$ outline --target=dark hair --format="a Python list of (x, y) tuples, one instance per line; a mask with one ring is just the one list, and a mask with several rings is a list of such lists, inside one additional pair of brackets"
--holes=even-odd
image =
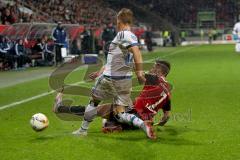
[(156, 66), (160, 67), (161, 69), (162, 74), (165, 76), (167, 76), (169, 73), (171, 68), (171, 64), (167, 61), (163, 60), (158, 60), (160, 59), (156, 60), (155, 64), (156, 62)]

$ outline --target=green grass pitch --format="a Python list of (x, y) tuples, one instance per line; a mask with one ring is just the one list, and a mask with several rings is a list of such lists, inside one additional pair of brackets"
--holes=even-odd
[[(166, 48), (150, 54), (144, 54), (144, 60), (147, 60), (159, 57), (170, 61), (172, 65), (172, 69), (168, 79), (174, 86), (172, 101), (172, 118), (166, 126), (156, 128), (158, 137), (157, 141), (152, 141), (146, 138), (145, 134), (139, 130), (125, 132), (106, 135), (100, 131), (101, 125), (101, 121), (98, 117), (91, 125), (88, 136), (84, 138), (71, 135), (71, 132), (80, 126), (80, 122), (69, 122), (58, 119), (51, 111), (54, 95), (52, 94), (21, 104), (0, 111), (0, 160), (44, 160), (48, 159), (67, 160), (85, 160), (108, 159), (114, 160), (127, 159), (132, 160), (136, 159), (165, 160), (194, 160), (198, 159), (223, 160), (231, 160), (240, 159), (239, 148), (240, 150), (240, 121), (239, 117), (240, 111), (240, 55), (234, 53), (234, 45), (203, 45), (201, 46), (193, 46), (173, 48)], [(0, 107), (15, 102), (49, 91), (48, 78), (43, 78), (3, 88), (0, 88)], [(29, 121), (32, 115), (41, 112), (47, 115), (50, 121), (49, 128), (41, 132), (36, 133), (30, 128)], [(67, 79), (68, 84), (80, 81), (84, 72), (84, 68), (71, 74)], [(76, 104), (88, 104), (89, 97), (78, 96), (67, 96), (74, 99)], [(9, 75), (6, 72), (0, 73), (0, 77)]]

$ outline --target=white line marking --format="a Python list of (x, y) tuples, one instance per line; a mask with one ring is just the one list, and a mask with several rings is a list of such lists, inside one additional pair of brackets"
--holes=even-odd
[[(187, 49), (177, 50), (173, 52), (165, 53), (167, 54), (160, 57), (158, 58), (164, 58), (175, 55), (179, 53), (181, 53), (192, 49), (195, 48), (200, 47), (198, 46), (192, 46), (194, 47), (185, 48)], [(152, 58), (154, 59), (150, 59), (144, 62), (150, 62), (156, 59), (157, 58)]]
[(21, 104), (34, 100), (51, 94), (55, 91), (49, 91), (51, 92), (46, 92), (38, 95), (36, 96), (31, 97), (23, 100), (8, 104), (9, 105), (5, 105), (1, 107), (0, 106), (0, 110), (4, 110), (4, 109), (8, 108)]
[[(56, 91), (49, 91), (51, 92), (46, 92), (32, 97), (19, 101), (8, 104), (0, 107), (0, 111), (5, 109), (19, 105), (33, 100), (44, 97), (45, 96), (47, 96), (55, 92)], [(160, 58), (163, 58), (175, 55), (179, 53), (183, 53), (182, 52), (198, 47), (196, 46), (188, 48), (182, 50), (178, 50), (163, 56)], [(81, 82), (77, 82), (73, 84), (70, 85), (78, 85), (86, 82), (84, 81), (79, 81)], [(156, 59), (154, 58), (155, 59), (150, 59), (145, 62), (150, 62)]]
[[(53, 89), (52, 91), (43, 93), (29, 98), (19, 101), (8, 104), (0, 107), (0, 111), (11, 107), (25, 103), (36, 99), (41, 98), (45, 96), (47, 96), (55, 92)], [(83, 83), (86, 81), (82, 81), (78, 82), (70, 85), (78, 85)]]

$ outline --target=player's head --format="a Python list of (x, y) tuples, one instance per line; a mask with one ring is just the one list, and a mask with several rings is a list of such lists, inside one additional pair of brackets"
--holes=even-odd
[(106, 25), (108, 27), (112, 27), (113, 25), (112, 20), (110, 19), (108, 19)]
[(62, 29), (62, 22), (60, 21), (57, 22), (57, 27), (61, 29)]
[(133, 13), (130, 9), (124, 8), (123, 8), (118, 12), (117, 17), (117, 26), (119, 30), (125, 26), (131, 26), (133, 22)]
[(156, 74), (161, 76), (165, 76), (165, 77), (169, 74), (171, 67), (170, 63), (168, 61), (162, 60), (156, 60), (154, 66), (151, 70), (150, 72), (152, 72)]
[(17, 40), (18, 44), (23, 45), (23, 39), (19, 39)]

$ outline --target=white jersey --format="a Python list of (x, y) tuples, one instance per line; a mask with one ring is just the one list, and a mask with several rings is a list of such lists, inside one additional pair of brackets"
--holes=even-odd
[(132, 76), (133, 60), (133, 54), (128, 51), (128, 47), (129, 48), (133, 46), (138, 45), (138, 40), (134, 33), (130, 32), (132, 31), (124, 30), (126, 31), (122, 31), (118, 32), (116, 36), (113, 40), (110, 45), (108, 54), (107, 58), (107, 62), (105, 66), (105, 71), (104, 69), (103, 75), (113, 77), (128, 77)]
[(235, 24), (233, 30), (233, 34), (237, 36), (238, 37), (238, 41), (236, 42), (240, 43), (240, 22), (239, 22)]
[(240, 53), (240, 22), (239, 22), (237, 23), (236, 23), (233, 30), (233, 34), (238, 36), (238, 39), (235, 47), (235, 51), (239, 53)]
[(239, 22), (234, 25), (233, 34), (240, 34), (240, 22)]

